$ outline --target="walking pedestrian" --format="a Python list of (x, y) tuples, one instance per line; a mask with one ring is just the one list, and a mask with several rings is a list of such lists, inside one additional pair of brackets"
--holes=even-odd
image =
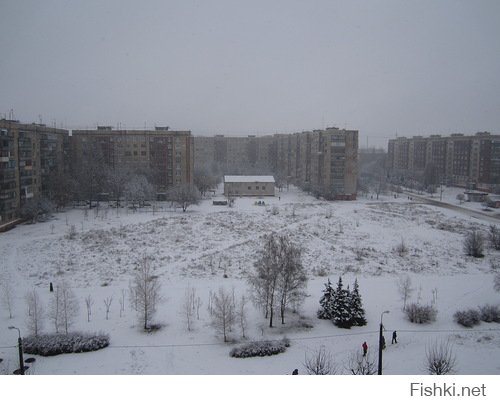
[(367, 353), (368, 347), (366, 340), (362, 345), (363, 353), (363, 357), (365, 357)]
[(382, 334), (381, 339), (381, 343), (382, 349), (383, 351), (386, 347), (386, 343), (385, 338)]
[(397, 332), (395, 331), (393, 331), (392, 336), (392, 344), (397, 343), (395, 344), (399, 343), (397, 341)]

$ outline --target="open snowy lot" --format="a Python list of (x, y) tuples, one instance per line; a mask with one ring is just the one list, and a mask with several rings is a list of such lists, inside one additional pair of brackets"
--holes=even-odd
[[(25, 295), (34, 288), (39, 293), (47, 313), (51, 297), (48, 284), (69, 283), (80, 300), (80, 311), (72, 330), (108, 333), (111, 346), (97, 352), (46, 357), (36, 356), (30, 371), (36, 374), (288, 374), (296, 368), (305, 374), (304, 360), (322, 346), (330, 352), (337, 366), (337, 373), (348, 374), (347, 363), (353, 352), (360, 352), (363, 341), (368, 343), (370, 356), (376, 361), (379, 323), (382, 311), (391, 311), (383, 317), (388, 346), (384, 353), (384, 374), (425, 374), (425, 349), (444, 340), (452, 343), (459, 374), (500, 374), (500, 324), (483, 322), (474, 328), (464, 328), (453, 321), (454, 312), (487, 304), (500, 305), (500, 294), (493, 290), (493, 276), (500, 268), (500, 252), (487, 249), (484, 259), (466, 257), (463, 251), (464, 234), (471, 229), (487, 230), (491, 223), (448, 210), (416, 203), (403, 198), (384, 197), (378, 201), (361, 199), (355, 202), (321, 202), (293, 188), (279, 194), (280, 198), (266, 198), (264, 206), (256, 205), (253, 198), (237, 199), (234, 207), (214, 206), (209, 199), (183, 213), (166, 205), (135, 212), (127, 209), (101, 208), (98, 212), (76, 208), (57, 214), (48, 222), (21, 226), (0, 235), (0, 276), (3, 283), (8, 280), (14, 298), (12, 320), (5, 306), (0, 307), (0, 372), (11, 373), (17, 366), (17, 333), (6, 328), (11, 324), (27, 335)], [(209, 294), (222, 287), (238, 296), (249, 295), (247, 278), (262, 246), (262, 236), (271, 232), (286, 233), (304, 249), (303, 263), (309, 275), (308, 296), (298, 313), (289, 313), (283, 326), (276, 317), (276, 327), (270, 329), (260, 310), (249, 304), (247, 338), (243, 339), (237, 325), (230, 335), (233, 342), (224, 344), (211, 326), (208, 308)], [(315, 318), (324, 284), (329, 277), (334, 285), (341, 275), (346, 286), (358, 279), (368, 322), (366, 326), (340, 330), (329, 321)], [(162, 286), (162, 300), (153, 321), (163, 327), (152, 334), (143, 332), (128, 299), (128, 289), (136, 264), (145, 255), (150, 255)], [(410, 275), (414, 289), (410, 302), (433, 303), (438, 311), (436, 322), (425, 325), (412, 324), (405, 317), (396, 283), (401, 275)], [(248, 340), (279, 339), (285, 336), (290, 339), (290, 346), (285, 353), (269, 357), (238, 359), (228, 356), (232, 348)], [(202, 304), (189, 332), (182, 307), (187, 288), (194, 288)], [(95, 303), (89, 323), (84, 300), (90, 295)], [(390, 345), (392, 330), (398, 330), (399, 344)], [(104, 299), (113, 298), (107, 321)], [(54, 332), (51, 322), (47, 318), (43, 331)], [(121, 315), (119, 300), (126, 296), (125, 310)], [(397, 247), (403, 243), (409, 250), (399, 255)]]

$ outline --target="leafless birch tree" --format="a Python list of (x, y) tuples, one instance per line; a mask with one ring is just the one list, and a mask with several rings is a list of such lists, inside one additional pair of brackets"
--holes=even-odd
[(156, 310), (156, 308), (161, 298), (160, 293), (161, 284), (151, 265), (150, 259), (148, 257), (144, 256), (140, 261), (136, 270), (136, 273), (131, 285), (130, 296), (135, 302), (136, 308), (138, 313), (139, 319), (143, 326), (144, 330), (149, 330), (149, 324)]
[(28, 309), (27, 327), (31, 334), (38, 336), (39, 332), (43, 329), (44, 311), (43, 305), (41, 300), (36, 290), (32, 290), (31, 292), (27, 294), (26, 298)]
[(220, 288), (218, 292), (213, 297), (213, 301), (212, 324), (217, 331), (223, 335), (224, 342), (227, 342), (227, 336), (229, 331), (234, 324), (235, 320), (235, 313), (234, 302), (231, 294), (225, 292), (224, 288)]
[(61, 322), (65, 332), (67, 335), (69, 332), (69, 330), (73, 323), (79, 311), (79, 307), (77, 299), (73, 291), (69, 285), (65, 281), (61, 286)]
[(13, 311), (13, 301), (12, 284), (9, 278), (5, 277), (2, 281), (2, 302), (9, 314), (9, 318), (12, 319), (13, 317), (12, 313)]
[(104, 300), (104, 304), (106, 309), (106, 320), (110, 319), (109, 318), (109, 315), (110, 309), (113, 299), (113, 298), (111, 295), (110, 297), (106, 297)]
[(92, 307), (94, 303), (94, 302), (91, 296), (89, 295), (85, 298), (85, 302), (87, 311), (87, 319), (89, 323), (92, 312)]
[(407, 276), (402, 276), (398, 279), (397, 284), (398, 291), (403, 301), (403, 311), (407, 310), (406, 309), (406, 304), (409, 298), (410, 298), (413, 291), (412, 282), (410, 276), (406, 275)]

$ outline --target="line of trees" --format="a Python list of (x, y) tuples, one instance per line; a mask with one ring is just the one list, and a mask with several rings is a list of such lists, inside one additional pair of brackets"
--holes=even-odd
[(262, 308), (266, 319), (269, 319), (269, 327), (273, 327), (275, 312), (278, 308), (281, 319), (281, 324), (285, 324), (285, 313), (288, 308), (297, 308), (305, 298), (307, 282), (307, 274), (301, 262), (302, 249), (291, 241), (290, 237), (286, 235), (279, 235), (272, 233), (264, 237), (264, 247), (258, 255), (259, 257), (254, 266), (254, 272), (250, 275), (249, 280), (253, 293), (252, 297), (255, 304)]

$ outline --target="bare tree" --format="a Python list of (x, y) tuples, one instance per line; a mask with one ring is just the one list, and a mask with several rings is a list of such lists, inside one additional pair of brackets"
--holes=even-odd
[(193, 321), (195, 309), (195, 288), (187, 287), (185, 291), (184, 300), (182, 306), (182, 311), (184, 315), (186, 320), (187, 330), (190, 331), (192, 330)]
[(120, 308), (120, 317), (122, 317), (125, 311), (125, 298), (126, 294), (125, 289), (122, 289), (121, 292), (121, 297), (119, 298)]
[(377, 373), (377, 365), (375, 361), (371, 357), (369, 353), (365, 356), (358, 352), (354, 352), (356, 353), (351, 353), (348, 363), (347, 368), (350, 374), (355, 375), (373, 375)]
[(89, 295), (85, 298), (85, 302), (87, 311), (87, 317), (89, 323), (92, 312), (92, 307), (94, 302), (91, 296)]
[(497, 273), (494, 277), (493, 284), (495, 291), (500, 292), (500, 273)]
[(217, 180), (215, 176), (211, 174), (209, 170), (205, 168), (196, 168), (194, 172), (194, 184), (199, 191), (202, 197), (206, 194), (206, 192), (216, 187)]
[(402, 276), (398, 279), (397, 284), (398, 291), (403, 301), (403, 311), (407, 310), (406, 309), (406, 304), (412, 293), (413, 292), (412, 281), (409, 275), (405, 275), (407, 276)]
[(167, 200), (176, 203), (182, 207), (184, 213), (190, 205), (195, 205), (199, 204), (200, 200), (200, 193), (195, 185), (183, 183), (172, 187), (168, 190), (167, 195)]
[(72, 325), (79, 311), (79, 307), (77, 299), (73, 291), (69, 285), (65, 281), (61, 286), (61, 322), (66, 334), (69, 334), (69, 329)]
[(135, 275), (131, 285), (130, 296), (135, 302), (138, 313), (139, 319), (145, 330), (149, 330), (149, 324), (156, 310), (158, 304), (161, 298), (160, 294), (161, 284), (154, 270), (151, 265), (150, 259), (145, 255), (140, 261), (137, 267)]
[(224, 342), (227, 342), (227, 334), (234, 324), (236, 318), (235, 313), (234, 301), (231, 294), (225, 292), (224, 288), (220, 288), (218, 293), (214, 294), (213, 299), (212, 324), (217, 331), (223, 335)]
[(55, 332), (59, 334), (59, 328), (61, 325), (61, 310), (62, 292), (60, 287), (57, 285), (51, 298), (49, 313), (49, 317), (52, 321), (54, 325)]
[(464, 240), (464, 250), (467, 255), (472, 256), (478, 258), (484, 257), (483, 251), (484, 247), (484, 237), (481, 232), (476, 230), (471, 230), (466, 236)]
[(119, 209), (120, 203), (121, 198), (124, 196), (127, 184), (130, 179), (130, 172), (123, 167), (116, 167), (114, 168), (108, 168), (105, 172), (105, 181), (107, 189), (112, 193), (114, 201), (115, 201), (117, 210)]
[(331, 355), (324, 346), (322, 346), (311, 355), (305, 355), (305, 360), (303, 364), (306, 370), (309, 375), (327, 375), (336, 374), (336, 366)]
[(36, 290), (32, 290), (31, 292), (27, 294), (26, 298), (28, 309), (27, 327), (31, 334), (37, 337), (39, 333), (43, 329), (44, 311), (43, 305), (39, 296)]
[(238, 310), (237, 315), (240, 328), (242, 333), (242, 337), (245, 339), (246, 337), (245, 332), (247, 328), (248, 323), (247, 318), (246, 305), (248, 301), (248, 300), (244, 294), (239, 301), (238, 306)]
[(426, 347), (426, 359), (425, 368), (427, 372), (432, 375), (441, 375), (452, 374), (456, 372), (456, 357), (454, 353), (453, 348), (449, 341), (444, 341), (440, 342), (435, 342)]
[(500, 250), (500, 228), (494, 225), (490, 225), (488, 236), (489, 241), (492, 248), (496, 250)]
[(110, 309), (113, 299), (113, 297), (112, 296), (108, 296), (110, 297), (106, 297), (103, 301), (106, 309), (106, 320), (110, 319), (109, 318), (109, 315)]
[(145, 176), (141, 175), (134, 175), (128, 182), (125, 187), (124, 192), (126, 198), (130, 202), (135, 206), (136, 202), (140, 207), (144, 205), (145, 201), (149, 200), (153, 197), (154, 189)]
[(2, 281), (2, 302), (9, 314), (9, 318), (12, 319), (13, 317), (12, 313), (13, 311), (13, 299), (12, 290), (13, 292), (12, 284), (9, 278), (5, 277)]
[(271, 234), (264, 237), (264, 245), (259, 258), (255, 264), (255, 273), (251, 275), (249, 281), (253, 288), (253, 299), (256, 304), (264, 308), (266, 318), (269, 317), (269, 326), (273, 327), (274, 310), (276, 306), (279, 306), (282, 324), (285, 322), (285, 311), (288, 306), (292, 304), (297, 305), (302, 301), (305, 296), (305, 289), (307, 282), (307, 277), (301, 262), (301, 249), (293, 244), (288, 236), (282, 235)]
[(264, 246), (255, 265), (255, 273), (250, 276), (249, 281), (253, 288), (253, 299), (256, 304), (264, 308), (265, 312), (265, 318), (269, 317), (269, 327), (273, 327), (274, 310), (276, 305), (276, 294), (278, 286), (278, 282), (280, 271), (280, 244), (279, 237), (274, 234), (264, 236)]
[(281, 244), (280, 255), (280, 263), (281, 263), (278, 281), (278, 292), (280, 299), (280, 309), (281, 323), (285, 324), (285, 311), (291, 304), (295, 309), (303, 301), (306, 295), (307, 277), (306, 271), (303, 267), (301, 260), (302, 249), (292, 243), (288, 237), (280, 237)]

